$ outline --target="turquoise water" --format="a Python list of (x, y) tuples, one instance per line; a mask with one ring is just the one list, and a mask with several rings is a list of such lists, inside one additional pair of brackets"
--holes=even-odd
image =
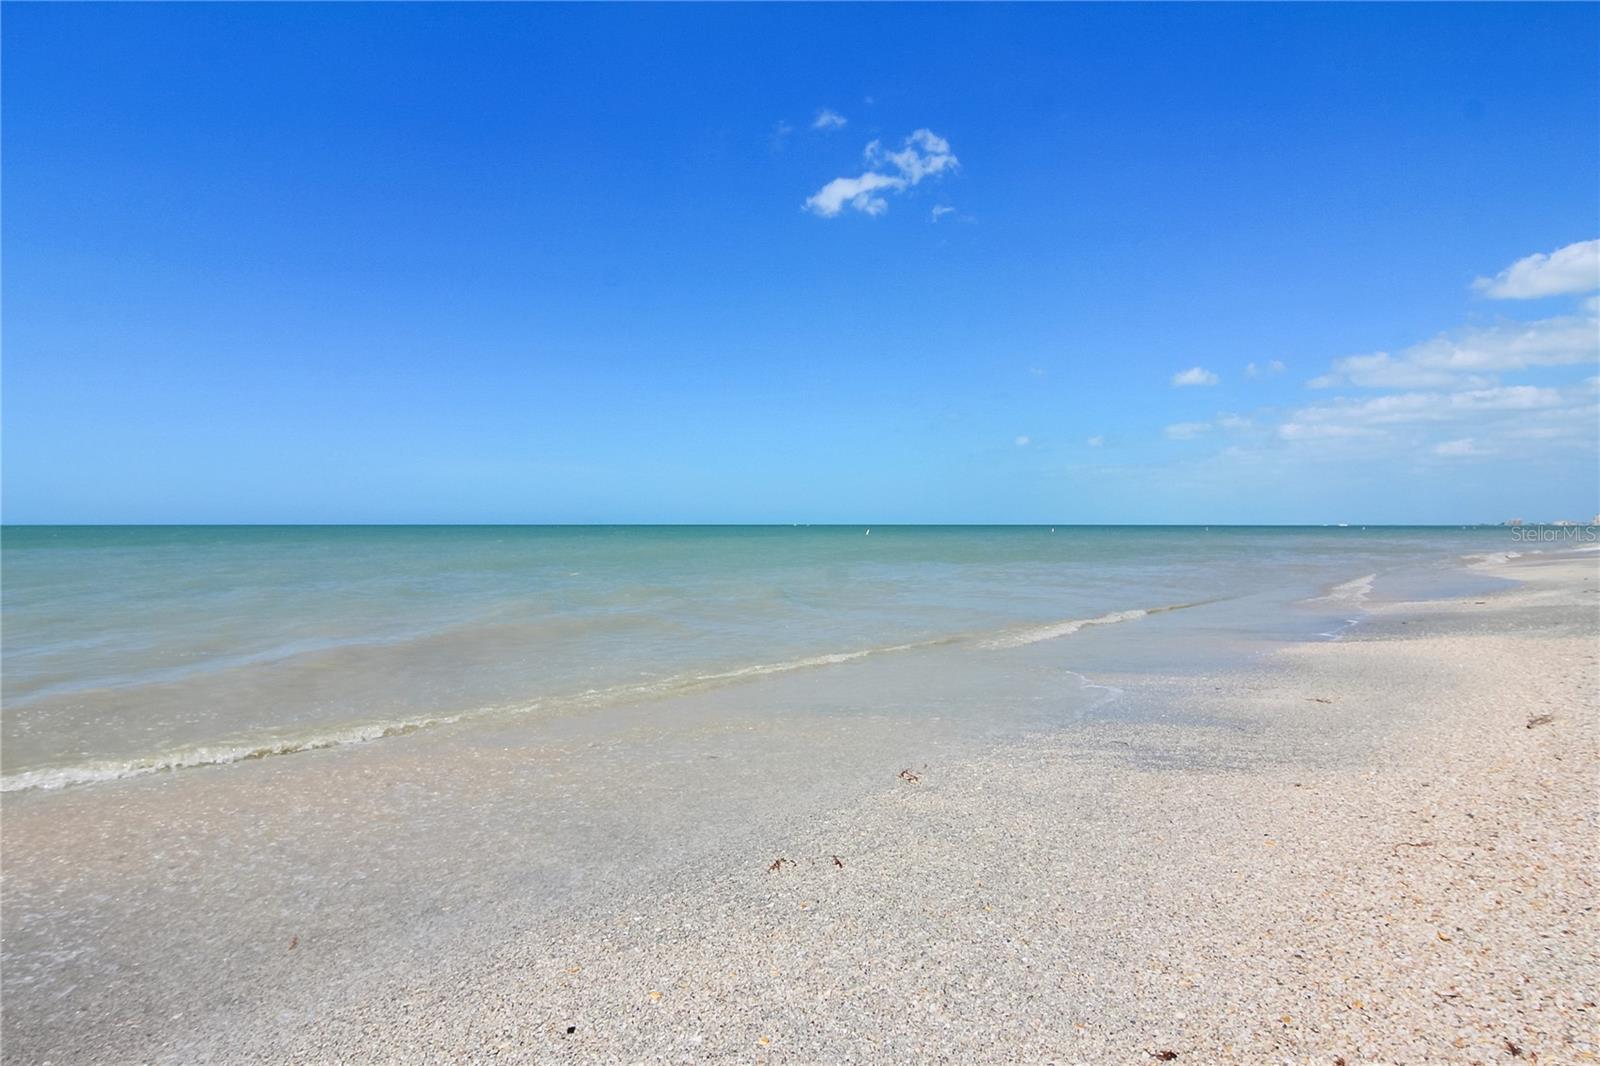
[[(1390, 582), (1411, 594), (1433, 582), (1465, 582), (1461, 556), (1516, 550), (1509, 531), (1497, 528), (961, 527), (628, 527), (6, 527), (0, 546), (4, 610), (0, 785), (7, 789), (81, 784), (144, 772), (370, 741), (399, 733), (528, 715), (565, 714), (740, 686), (742, 706), (759, 715), (764, 683), (802, 671), (823, 678), (848, 663), (947, 649), (936, 672), (971, 694), (1023, 683), (1007, 651), (1046, 643), (1052, 666), (1083, 672), (1147, 669), (1164, 662), (1237, 652), (1257, 641), (1332, 637)], [(913, 713), (928, 693), (909, 676), (876, 698)], [(987, 713), (976, 695), (970, 714)]]

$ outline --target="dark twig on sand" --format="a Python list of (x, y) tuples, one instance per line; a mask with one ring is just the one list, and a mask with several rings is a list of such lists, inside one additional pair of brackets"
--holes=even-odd
[(1398, 849), (1402, 847), (1419, 848), (1434, 846), (1435, 842), (1431, 840), (1413, 842), (1399, 842), (1392, 846), (1392, 853), (1398, 857), (1399, 852)]

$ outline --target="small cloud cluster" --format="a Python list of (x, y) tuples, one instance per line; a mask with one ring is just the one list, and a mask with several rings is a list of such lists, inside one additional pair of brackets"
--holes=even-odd
[(1228, 412), (1221, 412), (1213, 420), (1204, 422), (1182, 422), (1165, 426), (1164, 433), (1166, 437), (1173, 440), (1186, 440), (1195, 438), (1208, 433), (1215, 429), (1230, 432), (1239, 432), (1253, 428), (1254, 423), (1251, 418)]
[(848, 118), (830, 109), (824, 108), (819, 110), (811, 125), (811, 129), (826, 131), (844, 127), (848, 122)]
[(1588, 293), (1600, 287), (1600, 239), (1572, 243), (1551, 253), (1536, 253), (1518, 260), (1492, 278), (1479, 277), (1472, 285), (1476, 291), (1491, 299), (1532, 299), (1558, 295)]
[(927, 178), (958, 169), (959, 162), (946, 140), (924, 127), (912, 133), (897, 150), (886, 150), (878, 139), (865, 147), (864, 156), (869, 169), (857, 177), (841, 177), (831, 180), (804, 202), (803, 208), (822, 218), (838, 217), (846, 207), (870, 216), (882, 215), (889, 208), (884, 193), (905, 191)]
[[(1593, 295), (1583, 302), (1579, 312), (1532, 321), (1507, 321), (1442, 334), (1393, 354), (1383, 351), (1336, 359), (1330, 372), (1308, 381), (1311, 388), (1355, 387), (1377, 389), (1425, 389), (1454, 388), (1484, 390), (1497, 384), (1499, 373), (1542, 367), (1592, 363), (1600, 358), (1600, 303)], [(1538, 253), (1519, 260), (1492, 278), (1479, 278), (1473, 287), (1494, 299), (1521, 299), (1589, 293), (1600, 287), (1600, 239), (1574, 243), (1548, 254)]]
[(1379, 352), (1336, 359), (1330, 372), (1309, 381), (1309, 386), (1318, 389), (1346, 385), (1364, 388), (1431, 388), (1459, 385), (1480, 387), (1493, 383), (1493, 374), (1539, 366), (1571, 365), (1595, 360), (1600, 354), (1600, 325), (1592, 312), (1584, 315), (1566, 315), (1530, 322), (1508, 322), (1441, 335), (1393, 354)]
[[(1549, 253), (1526, 256), (1492, 278), (1480, 278), (1474, 287), (1487, 297), (1506, 300), (1568, 295), (1577, 306), (1564, 313), (1535, 320), (1504, 320), (1466, 326), (1393, 352), (1380, 351), (1334, 359), (1328, 371), (1306, 383), (1310, 388), (1340, 392), (1284, 410), (1263, 408), (1252, 417), (1223, 413), (1207, 421), (1183, 421), (1164, 426), (1164, 437), (1177, 441), (1217, 440), (1216, 456), (1232, 461), (1258, 462), (1275, 453), (1281, 463), (1361, 458), (1366, 461), (1467, 462), (1522, 454), (1532, 445), (1592, 456), (1600, 435), (1600, 295), (1600, 241), (1582, 241)], [(1216, 385), (1218, 376), (1197, 365), (1172, 377), (1173, 387)], [(1283, 362), (1246, 364), (1247, 379), (1283, 373)], [(1505, 380), (1513, 374), (1540, 371), (1537, 382)], [(1558, 368), (1570, 368), (1561, 381)]]
[(1171, 387), (1178, 387), (1214, 386), (1220, 382), (1220, 378), (1214, 373), (1201, 367), (1196, 366), (1176, 374), (1171, 378)]
[(1294, 442), (1341, 440), (1348, 442), (1391, 443), (1427, 438), (1440, 432), (1470, 430), (1475, 437), (1451, 437), (1428, 448), (1437, 456), (1488, 455), (1488, 450), (1473, 442), (1484, 437), (1501, 440), (1576, 440), (1594, 433), (1598, 377), (1570, 386), (1532, 386), (1528, 384), (1448, 391), (1393, 392), (1363, 400), (1338, 399), (1293, 411), (1278, 427), (1278, 439)]
[(1441, 457), (1463, 457), (1486, 454), (1483, 450), (1477, 448), (1471, 438), (1461, 438), (1439, 443), (1432, 448), (1432, 454)]

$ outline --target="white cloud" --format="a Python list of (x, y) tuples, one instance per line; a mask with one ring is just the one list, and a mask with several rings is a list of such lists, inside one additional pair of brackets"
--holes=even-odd
[(1171, 380), (1171, 386), (1176, 387), (1203, 386), (1213, 386), (1219, 383), (1220, 379), (1215, 373), (1197, 366), (1174, 375)]
[(934, 205), (931, 210), (931, 221), (938, 222), (943, 216), (954, 212), (956, 209), (950, 206), (944, 205)]
[(1105, 439), (1103, 435), (1096, 435), (1087, 439), (1085, 443), (1090, 447), (1094, 448), (1098, 448), (1103, 446)]
[(886, 189), (898, 191), (906, 187), (905, 180), (869, 171), (857, 178), (835, 178), (805, 201), (804, 207), (820, 217), (828, 218), (837, 217), (846, 205), (870, 216), (882, 215), (889, 205), (882, 196), (874, 195), (876, 191)]
[(1288, 421), (1278, 427), (1278, 435), (1285, 441), (1299, 441), (1373, 437), (1382, 436), (1381, 432), (1367, 427), (1328, 423)]
[[(1344, 395), (1324, 396), (1295, 408), (1257, 408), (1250, 417), (1223, 412), (1209, 422), (1184, 422), (1165, 427), (1166, 437), (1179, 440), (1211, 439), (1207, 459), (1271, 464), (1288, 471), (1303, 463), (1403, 464), (1414, 473), (1434, 464), (1490, 456), (1528, 458), (1533, 465), (1568, 460), (1592, 463), (1600, 441), (1600, 299), (1588, 293), (1600, 280), (1595, 241), (1545, 256), (1532, 256), (1478, 287), (1497, 297), (1568, 294), (1575, 308), (1564, 314), (1527, 321), (1505, 319), (1467, 326), (1392, 352), (1378, 351), (1334, 360), (1328, 372), (1306, 383), (1313, 388), (1346, 390)], [(1205, 384), (1216, 376), (1197, 366), (1173, 378), (1173, 384)], [(1243, 376), (1255, 379), (1285, 369), (1277, 362), (1246, 364)], [(1588, 280), (1574, 280), (1582, 267)]]
[(1596, 387), (1591, 382), (1565, 387), (1519, 385), (1452, 391), (1427, 391), (1395, 393), (1361, 400), (1341, 399), (1292, 411), (1278, 427), (1278, 438), (1287, 441), (1353, 439), (1405, 441), (1428, 437), (1439, 431), (1469, 429), (1478, 437), (1582, 438), (1585, 433), (1592, 435), (1599, 409), (1595, 402)]
[(1442, 457), (1463, 457), (1486, 454), (1481, 450), (1476, 448), (1471, 438), (1461, 438), (1435, 444), (1431, 450), (1434, 455)]
[(1014, 440), (1015, 445), (1019, 447), (1027, 447), (1031, 442), (1031, 438), (1026, 435), (1017, 435)]
[(830, 130), (844, 127), (849, 119), (830, 109), (824, 108), (819, 110), (810, 127), (815, 130)]
[(1588, 293), (1600, 287), (1600, 239), (1572, 243), (1549, 254), (1536, 253), (1519, 260), (1492, 278), (1479, 277), (1473, 284), (1475, 290), (1492, 299), (1530, 299), (1557, 295)]
[(912, 133), (897, 151), (886, 151), (877, 139), (869, 143), (864, 153), (869, 170), (858, 177), (840, 177), (829, 182), (804, 202), (803, 207), (820, 217), (829, 218), (838, 216), (846, 206), (872, 216), (880, 215), (888, 209), (887, 200), (876, 192), (901, 192), (919, 183), (925, 178), (958, 169), (959, 163), (945, 139), (924, 128)]
[(1592, 312), (1584, 315), (1569, 315), (1528, 322), (1504, 322), (1442, 335), (1394, 354), (1379, 352), (1334, 360), (1333, 371), (1308, 382), (1313, 389), (1349, 385), (1366, 388), (1432, 388), (1456, 386), (1486, 386), (1494, 383), (1493, 374), (1536, 366), (1571, 365), (1600, 359), (1600, 324)]
[(878, 139), (870, 142), (864, 151), (869, 165), (877, 166), (886, 163), (894, 167), (913, 185), (926, 177), (959, 167), (959, 162), (951, 151), (948, 141), (924, 127), (913, 132), (898, 151), (886, 152)]
[(1220, 412), (1213, 421), (1205, 422), (1186, 422), (1176, 423), (1165, 427), (1164, 433), (1169, 439), (1180, 440), (1192, 439), (1216, 429), (1232, 433), (1242, 432), (1254, 428), (1254, 422), (1251, 418), (1230, 412)]
[(1516, 410), (1524, 411), (1561, 405), (1563, 393), (1556, 388), (1527, 385), (1515, 385), (1450, 392), (1415, 392), (1390, 394), (1359, 401), (1338, 400), (1331, 404), (1306, 408), (1297, 413), (1297, 417), (1355, 419), (1374, 424), (1426, 421), (1452, 418), (1461, 413)]

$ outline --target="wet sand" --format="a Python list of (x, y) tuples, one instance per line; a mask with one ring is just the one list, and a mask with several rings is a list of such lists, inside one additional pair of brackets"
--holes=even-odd
[[(1596, 911), (1600, 557), (1517, 558), (1494, 571), (1525, 583), (1515, 590), (1462, 600), (1380, 605), (1341, 641), (1289, 646), (1244, 671), (1179, 678), (1105, 678), (1148, 708), (1183, 707), (1182, 720), (1089, 721), (1022, 743), (882, 768), (885, 786), (851, 801), (772, 787), (790, 813), (721, 811), (725, 829), (680, 852), (670, 825), (596, 822), (596, 836), (636, 835), (639, 861), (573, 892), (553, 893), (561, 867), (518, 855), (529, 841), (496, 803), (517, 783), (518, 753), (487, 748), (469, 786), (433, 780), (420, 762), (404, 782), (477, 827), (469, 848), (418, 855), (392, 811), (415, 817), (417, 796), (388, 804), (382, 779), (340, 813), (313, 787), (344, 755), (275, 760), (180, 785), (151, 781), (118, 792), (121, 818), (90, 791), (6, 806), (6, 953), (61, 951), (36, 981), (6, 983), (6, 1061), (828, 1061), (935, 1060), (1176, 1061), (1584, 1061), (1599, 1054), (1600, 922)], [(90, 986), (46, 976), (74, 971), (75, 956), (103, 950), (110, 978)], [(245, 933), (197, 953), (217, 909), (237, 911)], [(209, 875), (231, 843), (257, 867)], [(164, 906), (191, 922), (140, 923), (140, 915)], [(326, 843), (359, 831), (343, 864)], [(137, 930), (103, 931), (118, 912)]]

